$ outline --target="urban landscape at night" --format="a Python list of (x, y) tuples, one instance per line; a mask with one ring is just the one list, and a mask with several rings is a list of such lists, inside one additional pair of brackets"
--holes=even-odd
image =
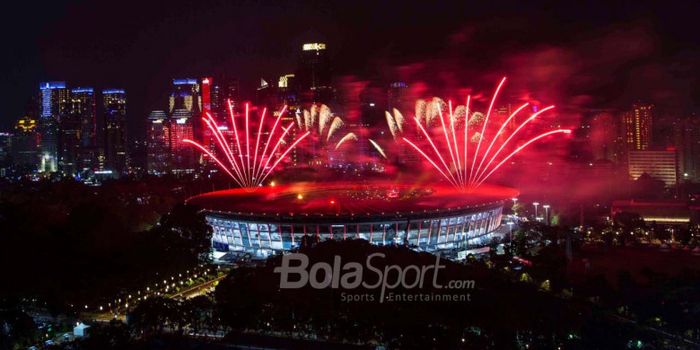
[(90, 2), (80, 0), (11, 4), (0, 24), (8, 35), (5, 55), (1, 58), (0, 165), (0, 349), (700, 349), (700, 40), (694, 28), (700, 5), (692, 1), (650, 2), (452, 2), (314, 1)]

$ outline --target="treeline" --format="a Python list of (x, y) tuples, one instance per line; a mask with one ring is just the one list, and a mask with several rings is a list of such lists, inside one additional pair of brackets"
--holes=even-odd
[(209, 249), (210, 228), (196, 209), (179, 204), (187, 194), (177, 181), (162, 179), (136, 181), (124, 180), (111, 182), (99, 187), (91, 187), (71, 181), (58, 182), (18, 183), (3, 187), (0, 197), (0, 271), (3, 287), (0, 291), (0, 299), (24, 302), (35, 301), (37, 307), (45, 307), (52, 313), (70, 313), (85, 305), (95, 305), (125, 290), (142, 287), (159, 274), (173, 273), (197, 264)]

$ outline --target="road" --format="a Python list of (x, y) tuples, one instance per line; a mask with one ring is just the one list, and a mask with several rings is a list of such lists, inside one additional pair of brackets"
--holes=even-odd
[(196, 297), (197, 296), (205, 294), (214, 289), (217, 283), (226, 277), (226, 275), (223, 275), (214, 279), (181, 291), (175, 294), (165, 296), (168, 298), (179, 300), (184, 300)]

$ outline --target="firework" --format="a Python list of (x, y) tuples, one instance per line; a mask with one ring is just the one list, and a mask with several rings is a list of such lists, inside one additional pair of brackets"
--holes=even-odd
[[(425, 114), (419, 114), (425, 103), (420, 100), (416, 103), (416, 116), (414, 120), (420, 132), (428, 142), (430, 148), (426, 151), (414, 142), (405, 137), (401, 138), (423, 157), (449, 182), (456, 187), (463, 189), (470, 188), (475, 188), (481, 185), (507, 161), (531, 144), (546, 137), (556, 134), (570, 134), (570, 129), (558, 129), (542, 133), (526, 141), (504, 156), (503, 152), (519, 132), (533, 120), (543, 113), (552, 110), (554, 106), (544, 108), (533, 114), (516, 128), (505, 140), (500, 142), (508, 124), (527, 107), (528, 103), (522, 105), (503, 121), (497, 131), (488, 137), (491, 141), (482, 145), (488, 131), (488, 127), (493, 107), (500, 91), (506, 80), (504, 77), (496, 88), (486, 113), (471, 112), (470, 107), (471, 96), (467, 97), (466, 105), (453, 108), (451, 100), (446, 104), (440, 98), (434, 98), (427, 105)], [(439, 119), (439, 126), (442, 136), (434, 140), (430, 133), (426, 129), (435, 119)], [(481, 124), (481, 130), (470, 132), (470, 126)], [(462, 126), (463, 130), (457, 130), (460, 118), (465, 121)], [(470, 154), (469, 143), (476, 143), (475, 149)], [(378, 148), (377, 144), (371, 140), (372, 145)], [(497, 150), (491, 153), (495, 146)]]
[[(319, 115), (319, 134), (323, 134), (325, 128), (329, 121), (331, 121), (332, 115), (329, 107), (324, 104), (325, 105), (321, 105)], [(313, 106), (312, 109), (313, 111)]]
[(427, 104), (423, 99), (418, 99), (415, 104), (415, 118), (419, 120), (419, 122), (424, 122), (426, 114)]
[(356, 141), (358, 140), (358, 138), (355, 133), (351, 132), (349, 132), (339, 140), (335, 147), (336, 150), (344, 143), (347, 141), (351, 140)]
[(373, 147), (380, 153), (380, 155), (386, 159), (387, 157), (384, 151), (374, 140), (370, 139), (368, 139), (368, 140)]
[(391, 134), (394, 139), (396, 138), (397, 126), (397, 124), (393, 116), (387, 111), (385, 111), (385, 115), (388, 127)]
[(307, 110), (304, 110), (303, 112), (304, 120), (305, 130), (308, 131), (312, 129), (314, 123), (313, 120), (311, 113)]
[(466, 107), (463, 105), (460, 105), (456, 106), (453, 112), (454, 117), (455, 121), (455, 124), (460, 125), (458, 124), (462, 122), (460, 121), (466, 120), (466, 115), (467, 115), (466, 111)]
[(483, 113), (476, 111), (475, 112), (474, 111), (469, 119), (469, 124), (473, 126), (476, 125), (477, 125), (483, 122), (485, 118)]
[(298, 128), (301, 129), (303, 128), (305, 124), (304, 123), (302, 120), (301, 111), (299, 110), (298, 109), (295, 113), (295, 120), (296, 118)]
[(344, 123), (341, 118), (336, 116), (337, 117), (334, 117), (329, 128), (328, 133), (326, 139), (327, 143), (329, 141), (335, 132), (344, 126)]
[(445, 108), (445, 101), (437, 97), (434, 97), (431, 101), (426, 107), (425, 126), (430, 126), (440, 115)]
[(394, 115), (394, 119), (397, 127), (400, 132), (403, 132), (403, 126), (405, 122), (405, 119), (398, 109), (394, 108), (393, 111)]
[[(201, 151), (209, 157), (228, 175), (240, 186), (246, 188), (254, 188), (261, 185), (265, 180), (288, 154), (293, 149), (305, 138), (309, 135), (308, 131), (297, 138), (283, 151), (279, 150), (282, 144), (286, 144), (285, 139), (295, 122), (291, 122), (286, 127), (282, 127), (281, 135), (276, 134), (280, 121), (286, 110), (286, 105), (282, 110), (269, 130), (267, 140), (261, 144), (261, 138), (263, 132), (266, 109), (263, 109), (258, 125), (257, 133), (253, 135), (255, 139), (255, 144), (251, 145), (249, 107), (246, 103), (244, 127), (245, 148), (240, 147), (243, 136), (239, 136), (237, 124), (229, 100), (229, 110), (234, 137), (237, 147), (233, 152), (213, 117), (208, 112), (203, 120), (216, 139), (219, 151), (225, 156), (228, 162), (228, 166), (207, 149), (197, 142), (185, 138), (183, 142), (193, 146)], [(269, 148), (275, 138), (274, 146)], [(253, 152), (251, 155), (251, 147), (253, 147)], [(262, 152), (258, 151), (262, 146)]]

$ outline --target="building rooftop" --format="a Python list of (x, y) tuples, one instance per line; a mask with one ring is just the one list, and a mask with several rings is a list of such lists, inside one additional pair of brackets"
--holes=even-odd
[(338, 183), (313, 184), (305, 183), (261, 187), (252, 191), (245, 189), (233, 189), (206, 193), (195, 196), (187, 200), (188, 204), (196, 205), (209, 212), (255, 218), (279, 217), (286, 220), (296, 217), (318, 220), (329, 219), (342, 216), (360, 220), (364, 217), (432, 217), (447, 213), (470, 212), (488, 207), (502, 205), (504, 200), (517, 196), (517, 191), (511, 188), (488, 185), (467, 192), (444, 186), (418, 186), (388, 183), (360, 184)]

